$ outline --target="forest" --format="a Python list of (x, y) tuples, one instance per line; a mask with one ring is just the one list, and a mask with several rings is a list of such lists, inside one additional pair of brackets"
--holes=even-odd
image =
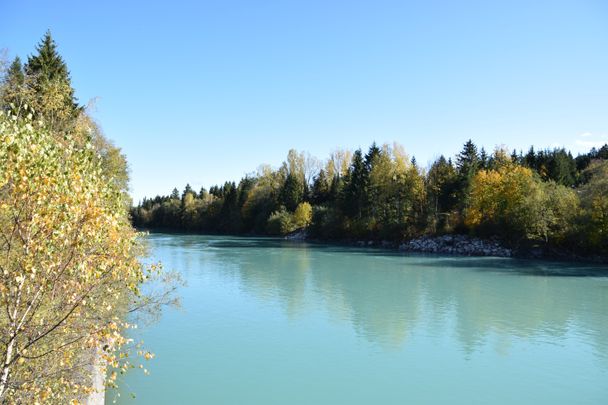
[(371, 240), (404, 241), (418, 236), (454, 233), (500, 238), (504, 243), (514, 247), (537, 246), (563, 248), (582, 254), (608, 254), (608, 145), (577, 156), (562, 148), (535, 151), (533, 146), (525, 153), (498, 147), (490, 153), (468, 140), (454, 159), (441, 156), (427, 168), (420, 167), (414, 157), (409, 157), (401, 145), (373, 144), (365, 151), (335, 150), (324, 163), (304, 152), (290, 150), (285, 161), (277, 170), (263, 164), (254, 175), (247, 175), (238, 182), (230, 182), (195, 191), (187, 184), (181, 193), (176, 187), (170, 195), (146, 198), (130, 211), (134, 225), (141, 228), (225, 234), (285, 235), (300, 229), (306, 229), (309, 237), (320, 240)]

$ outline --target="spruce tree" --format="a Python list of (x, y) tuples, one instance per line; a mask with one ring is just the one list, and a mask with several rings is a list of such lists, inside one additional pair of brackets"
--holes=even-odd
[(36, 48), (37, 54), (29, 56), (26, 66), (26, 74), (38, 77), (39, 79), (48, 81), (59, 80), (70, 82), (69, 72), (67, 66), (62, 57), (58, 54), (56, 44), (51, 35), (50, 31), (47, 31), (41, 41)]
[(456, 168), (457, 166), (459, 185), (459, 199), (462, 203), (462, 209), (467, 205), (467, 198), (472, 180), (479, 168), (480, 161), (476, 146), (470, 138), (465, 144), (462, 150), (457, 157)]
[(25, 77), (22, 64), (20, 58), (17, 56), (10, 65), (3, 80), (1, 99), (2, 109), (10, 109), (12, 104), (14, 109), (16, 109), (15, 113), (17, 113), (21, 106), (23, 99), (23, 95), (21, 89), (25, 81)]
[(191, 194), (195, 196), (196, 194), (193, 190), (189, 183), (185, 186), (184, 192), (183, 190), (181, 197), (183, 201), (183, 199), (184, 199), (187, 194)]
[(479, 166), (480, 169), (485, 169), (488, 167), (489, 157), (483, 146), (480, 151)]
[(30, 55), (24, 69), (27, 76), (32, 78), (35, 90), (39, 93), (43, 92), (52, 84), (58, 84), (65, 87), (64, 101), (72, 116), (76, 117), (82, 109), (74, 95), (75, 91), (71, 85), (71, 80), (69, 71), (65, 62), (59, 54), (57, 50), (57, 46), (51, 34), (48, 30), (41, 41), (36, 48), (36, 54)]
[(9, 67), (7, 72), (6, 81), (10, 83), (14, 83), (19, 85), (23, 85), (25, 77), (21, 60), (17, 55)]
[(318, 205), (325, 203), (329, 198), (330, 190), (330, 186), (325, 170), (322, 169), (316, 177), (315, 177), (312, 188), (312, 202)]
[(344, 180), (344, 185), (342, 202), (343, 208), (345, 213), (352, 218), (361, 218), (366, 201), (367, 195), (368, 175), (371, 168), (372, 155), (374, 153), (375, 143), (370, 149), (370, 153), (366, 156), (366, 160), (364, 161), (361, 150), (357, 149), (353, 155), (349, 170)]
[(289, 173), (287, 176), (280, 193), (280, 198), (282, 203), (289, 211), (293, 212), (296, 208), (299, 203), (303, 200), (304, 194), (304, 185), (302, 180), (297, 175), (293, 173)]

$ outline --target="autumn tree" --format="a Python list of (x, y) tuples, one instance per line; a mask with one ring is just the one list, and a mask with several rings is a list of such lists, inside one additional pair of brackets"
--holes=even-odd
[(585, 171), (585, 176), (589, 179), (585, 185), (581, 188), (581, 204), (583, 208), (583, 227), (588, 244), (587, 248), (603, 253), (608, 253), (608, 160), (594, 160)]
[(139, 285), (146, 275), (138, 260), (139, 251), (137, 237), (129, 222), (123, 193), (103, 175), (103, 170), (91, 144), (82, 148), (68, 136), (61, 143), (38, 122), (23, 120), (0, 112), (0, 305), (5, 309), (0, 316), (0, 329), (4, 332), (0, 344), (0, 402), (35, 403), (64, 403), (70, 398), (77, 398), (92, 391), (87, 371), (94, 353), (98, 352), (111, 367), (124, 367), (118, 355), (128, 341), (124, 336), (124, 315), (133, 301), (140, 295)]
[(481, 170), (473, 177), (465, 221), (468, 226), (483, 234), (497, 234), (514, 241), (531, 240), (553, 241), (558, 242), (566, 236), (577, 212), (578, 201), (575, 192), (553, 182), (549, 183), (542, 182), (529, 168), (511, 164), (502, 166), (495, 170)]

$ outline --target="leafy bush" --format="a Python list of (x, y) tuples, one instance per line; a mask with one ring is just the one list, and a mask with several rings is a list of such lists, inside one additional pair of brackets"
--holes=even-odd
[(272, 213), (268, 219), (267, 224), (267, 230), (268, 234), (273, 235), (284, 235), (290, 233), (296, 229), (296, 225), (292, 214), (287, 211), (283, 206), (281, 209)]

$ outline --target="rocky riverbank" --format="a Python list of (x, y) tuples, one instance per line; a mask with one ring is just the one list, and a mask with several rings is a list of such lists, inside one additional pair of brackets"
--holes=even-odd
[(426, 236), (413, 239), (399, 245), (399, 250), (404, 251), (430, 253), (448, 254), (470, 256), (488, 256), (509, 257), (513, 256), (513, 251), (503, 246), (496, 240), (487, 240), (465, 235), (443, 235), (441, 236)]
[[(460, 255), (471, 256), (490, 256), (509, 257), (513, 256), (513, 251), (500, 244), (498, 240), (486, 240), (465, 235), (443, 235), (441, 236), (424, 236), (400, 243), (388, 241), (346, 241), (347, 244), (353, 244), (357, 246), (366, 247), (397, 248), (402, 251), (411, 252), (430, 253)], [(309, 240), (317, 242), (325, 242), (310, 239), (306, 229), (299, 229), (285, 236), (285, 240), (300, 241)]]
[(608, 264), (608, 257), (596, 255), (581, 255), (567, 250), (535, 245), (522, 245), (515, 249), (505, 246), (498, 238), (483, 239), (471, 236), (458, 234), (435, 236), (423, 236), (406, 241), (398, 242), (383, 240), (362, 240), (356, 241), (350, 240), (334, 241), (312, 239), (305, 228), (301, 228), (285, 236), (285, 239), (295, 241), (307, 241), (319, 243), (334, 243), (364, 247), (377, 247), (387, 249), (397, 249), (404, 252), (410, 252), (440, 254), (463, 256), (478, 256), (511, 257), (526, 259), (557, 260), (562, 261), (584, 262)]

